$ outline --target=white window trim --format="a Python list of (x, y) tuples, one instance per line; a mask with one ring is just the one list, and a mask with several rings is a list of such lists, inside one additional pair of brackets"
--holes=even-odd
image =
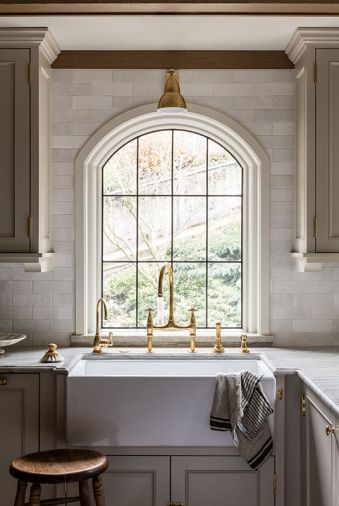
[[(189, 113), (156, 113), (156, 104), (149, 104), (131, 110), (115, 117), (96, 132), (81, 149), (75, 161), (76, 213), (76, 335), (89, 336), (95, 332), (95, 303), (100, 294), (101, 282), (100, 272), (101, 256), (101, 223), (101, 179), (99, 170), (115, 151), (134, 138), (156, 129), (186, 129), (211, 138), (229, 150), (243, 167), (244, 180), (243, 223), (243, 330), (254, 334), (269, 335), (269, 271), (270, 231), (270, 160), (264, 149), (248, 130), (228, 116), (206, 107), (188, 104)], [(121, 333), (127, 336), (136, 336), (136, 330)]]

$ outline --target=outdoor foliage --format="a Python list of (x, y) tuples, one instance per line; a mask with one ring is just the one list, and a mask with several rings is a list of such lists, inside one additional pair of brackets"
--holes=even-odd
[[(104, 169), (103, 280), (103, 294), (109, 306), (109, 322), (105, 323), (109, 327), (135, 327), (137, 314), (137, 326), (145, 327), (146, 308), (157, 306), (157, 282), (159, 270), (163, 263), (173, 261), (175, 288), (175, 315), (178, 323), (188, 323), (190, 306), (197, 308), (197, 323), (199, 327), (214, 326), (216, 320), (221, 319), (223, 327), (241, 327), (241, 195), (241, 168), (226, 150), (208, 139), (208, 173), (206, 169), (207, 138), (193, 133), (176, 131), (161, 131), (146, 135), (126, 145), (112, 157)], [(169, 293), (165, 282), (165, 312)], [(207, 182), (210, 196), (206, 197)]]

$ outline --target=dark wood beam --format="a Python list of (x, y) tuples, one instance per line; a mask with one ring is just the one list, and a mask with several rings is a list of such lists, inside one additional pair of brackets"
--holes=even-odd
[(318, 0), (314, 2), (307, 0), (228, 0), (208, 0), (204, 2), (193, 0), (131, 0), (127, 1), (123, 0), (37, 0), (0, 0), (0, 15), (55, 15), (66, 14), (70, 15), (89, 14), (103, 15), (112, 14), (173, 14), (182, 15), (189, 14), (200, 15), (205, 14), (236, 15), (339, 15), (339, 0)]
[(286, 69), (293, 68), (293, 64), (283, 51), (220, 51), (216, 50), (184, 51), (151, 50), (131, 51), (89, 51), (71, 50), (61, 52), (53, 64), (53, 68), (60, 69), (175, 69)]

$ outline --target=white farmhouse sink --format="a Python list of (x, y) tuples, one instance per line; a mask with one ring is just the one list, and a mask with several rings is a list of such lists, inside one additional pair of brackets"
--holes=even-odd
[[(261, 381), (265, 392), (273, 408), (275, 396), (275, 378), (265, 363), (260, 360), (251, 359), (209, 358), (147, 358), (143, 355), (125, 358), (118, 356), (106, 358), (81, 359), (72, 369), (67, 379), (67, 404), (66, 417), (68, 445), (109, 447), (124, 446), (134, 447), (175, 446), (196, 447), (233, 446), (233, 440), (229, 433), (211, 431), (209, 427), (209, 417), (214, 394), (216, 374), (246, 370), (262, 375)], [(269, 421), (273, 431), (273, 414)]]

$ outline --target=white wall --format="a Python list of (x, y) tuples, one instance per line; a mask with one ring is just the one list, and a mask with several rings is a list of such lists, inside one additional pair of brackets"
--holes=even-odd
[[(294, 119), (295, 97), (293, 70), (258, 70), (214, 71), (180, 71), (182, 93), (189, 102), (208, 106), (230, 115), (246, 126), (266, 148), (272, 160), (271, 249), (271, 332), (276, 335), (278, 342), (295, 342), (307, 334), (307, 344), (335, 341), (335, 334), (339, 335), (339, 268), (325, 268), (321, 273), (296, 273), (289, 255), (294, 233), (294, 216), (295, 154)], [(104, 70), (95, 71), (77, 70), (58, 70), (53, 72), (54, 82), (53, 111), (53, 183), (52, 202), (53, 243), (56, 253), (56, 267), (53, 272), (38, 274), (24, 273), (21, 266), (0, 266), (0, 331), (25, 331), (33, 345), (44, 344), (53, 340), (61, 345), (69, 343), (69, 336), (75, 330), (74, 313), (75, 298), (74, 287), (74, 159), (79, 149), (94, 131), (115, 115), (136, 106), (156, 101), (163, 91), (164, 71)]]

